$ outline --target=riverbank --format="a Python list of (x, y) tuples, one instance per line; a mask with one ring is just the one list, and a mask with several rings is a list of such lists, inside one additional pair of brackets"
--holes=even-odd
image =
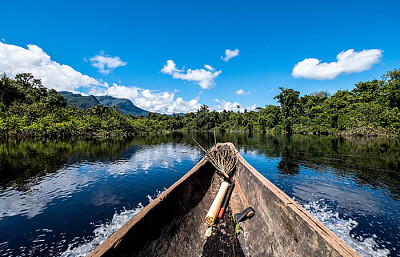
[[(166, 135), (173, 133), (214, 133), (214, 131), (220, 134), (227, 133), (248, 133), (246, 134), (259, 133), (269, 135), (288, 135), (290, 134), (280, 132), (278, 133), (273, 130), (255, 131), (243, 130), (210, 130), (206, 131), (198, 130), (191, 130), (179, 129), (177, 130), (144, 131), (138, 132), (93, 132), (91, 133), (78, 131), (66, 134), (54, 133), (48, 133), (40, 131), (19, 132), (3, 133), (0, 136), (0, 140), (4, 140), (15, 139), (19, 140), (30, 139), (70, 139), (79, 140), (102, 139), (127, 139), (135, 137), (139, 137), (161, 135), (161, 134)], [(388, 131), (371, 128), (356, 128), (356, 129), (344, 131), (336, 131), (329, 133), (325, 133), (310, 131), (294, 132), (289, 135), (306, 135), (327, 136), (333, 136), (345, 138), (360, 137), (371, 137), (394, 138), (400, 138), (400, 134), (395, 134)]]
[(259, 107), (252, 110), (241, 109), (233, 110), (211, 110), (207, 105), (203, 105), (195, 112), (190, 112), (183, 115), (150, 113), (145, 117), (141, 116), (123, 115), (116, 106), (110, 107), (99, 105), (85, 109), (81, 109), (68, 105), (63, 96), (53, 89), (49, 90), (29, 74), (19, 74), (14, 79), (4, 76), (0, 81), (0, 137), (33, 138), (66, 138), (70, 137), (85, 138), (108, 137), (129, 137), (149, 133), (163, 133), (182, 130), (189, 131), (218, 131), (271, 132), (275, 134), (308, 134), (350, 136), (355, 135), (400, 137), (400, 71), (396, 69), (382, 76), (383, 79), (357, 83), (352, 91), (343, 90), (331, 95), (327, 92), (323, 91), (301, 96), (299, 92), (292, 89), (280, 88), (281, 92), (274, 97), (281, 106), (268, 105), (264, 108)]

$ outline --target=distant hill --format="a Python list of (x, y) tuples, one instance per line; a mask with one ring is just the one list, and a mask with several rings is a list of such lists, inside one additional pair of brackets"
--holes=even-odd
[(117, 98), (110, 96), (97, 96), (98, 101), (102, 104), (106, 106), (114, 106), (112, 105), (118, 106), (122, 113), (129, 115), (133, 115), (138, 116), (142, 115), (143, 116), (147, 116), (149, 113), (149, 111), (144, 110), (136, 106), (128, 99), (121, 98)]
[(71, 92), (65, 91), (61, 91), (60, 94), (64, 97), (68, 104), (74, 106), (78, 107), (82, 109), (90, 108), (101, 104), (109, 107), (114, 106), (118, 106), (121, 112), (127, 115), (141, 116), (148, 116), (149, 112), (140, 108), (136, 106), (128, 99), (117, 98), (110, 96), (98, 96), (96, 97), (92, 95), (88, 96), (84, 96), (80, 94), (75, 94)]
[(88, 96), (83, 96), (80, 94), (75, 94), (71, 92), (65, 91), (60, 91), (59, 93), (64, 97), (68, 104), (74, 106), (78, 107), (82, 109), (85, 109), (93, 107), (99, 105), (100, 103), (96, 97), (92, 95)]

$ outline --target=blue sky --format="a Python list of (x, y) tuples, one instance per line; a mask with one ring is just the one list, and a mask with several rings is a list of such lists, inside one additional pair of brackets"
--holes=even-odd
[[(122, 1), (7, 1), (2, 3), (2, 24), (0, 28), (0, 71), (12, 75), (19, 72), (31, 72), (44, 81), (45, 86), (90, 94), (107, 94), (131, 99), (139, 107), (160, 112), (185, 112), (196, 109), (200, 104), (206, 104), (217, 110), (235, 108), (238, 103), (244, 108), (263, 107), (268, 104), (277, 104), (273, 97), (279, 93), (279, 87), (292, 88), (304, 94), (324, 90), (333, 93), (340, 89), (352, 89), (357, 82), (378, 78), (387, 71), (400, 67), (400, 1), (351, 1)], [(221, 59), (227, 49), (234, 51), (238, 48), (238, 55), (226, 61)], [(168, 59), (175, 63), (175, 69), (165, 70)], [(343, 51), (343, 60), (338, 62), (337, 57)], [(297, 73), (293, 69), (301, 62)], [(235, 94), (241, 88), (243, 94)], [(320, 60), (323, 66), (311, 57)]]

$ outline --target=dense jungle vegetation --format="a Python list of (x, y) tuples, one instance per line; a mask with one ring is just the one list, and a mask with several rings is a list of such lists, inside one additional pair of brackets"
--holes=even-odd
[(81, 109), (68, 105), (63, 96), (53, 89), (48, 89), (43, 86), (40, 80), (36, 79), (30, 74), (25, 73), (16, 75), (14, 79), (9, 78), (4, 74), (0, 81), (0, 134), (4, 137), (8, 136), (25, 137), (67, 137), (74, 136), (81, 137), (104, 136), (128, 136), (144, 132), (153, 127), (152, 123), (156, 124), (159, 122), (148, 120), (144, 120), (140, 121), (133, 117), (122, 114), (117, 108), (100, 105), (87, 109)]
[(254, 111), (226, 111), (218, 112), (209, 110), (208, 106), (204, 105), (196, 112), (180, 115), (174, 114), (170, 116), (151, 113), (145, 117), (138, 117), (122, 114), (118, 108), (100, 105), (86, 109), (81, 109), (68, 105), (63, 96), (53, 89), (48, 89), (43, 86), (40, 80), (27, 73), (19, 74), (12, 78), (3, 75), (0, 81), (0, 133), (2, 137), (60, 137), (131, 136), (148, 132), (162, 132), (178, 130), (207, 131), (211, 130), (230, 131), (265, 131), (290, 134), (295, 133), (307, 134), (376, 135), (400, 135), (400, 70), (396, 69), (384, 75), (379, 79), (357, 83), (351, 91), (341, 89), (332, 95), (323, 91), (301, 96), (299, 92), (292, 89), (280, 88), (281, 92), (275, 97), (280, 106), (268, 105), (264, 108), (259, 107)]

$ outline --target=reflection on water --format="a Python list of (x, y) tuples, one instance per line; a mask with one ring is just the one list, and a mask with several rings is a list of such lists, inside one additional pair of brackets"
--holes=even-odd
[[(70, 246), (82, 245), (94, 232), (99, 233), (101, 227), (108, 222), (119, 224), (136, 213), (137, 206), (148, 203), (149, 197), (175, 182), (195, 164), (199, 158), (197, 149), (191, 146), (165, 141), (159, 144), (147, 144), (145, 138), (127, 142), (115, 141), (43, 142), (3, 142), (1, 146), (1, 173), (17, 171), (20, 175), (19, 177), (12, 174), (2, 181), (0, 193), (0, 255), (11, 256), (17, 255), (44, 256), (51, 254), (59, 255)], [(108, 221), (118, 213), (118, 217), (115, 222)], [(46, 167), (43, 171), (37, 167)], [(31, 153), (33, 158), (28, 160)], [(23, 169), (30, 169), (26, 173)], [(26, 158), (27, 162), (20, 160)]]
[[(53, 255), (75, 256), (88, 252), (127, 220), (134, 215), (158, 193), (171, 185), (195, 165), (200, 158), (198, 149), (192, 139), (192, 135), (202, 146), (211, 147), (214, 141), (212, 133), (174, 133), (174, 134), (140, 137), (128, 140), (35, 141), (0, 141), (0, 254), (5, 256), (24, 255), (44, 256)], [(400, 219), (397, 215), (400, 211), (400, 145), (398, 140), (377, 138), (359, 138), (347, 139), (325, 136), (279, 136), (260, 134), (227, 133), (217, 135), (219, 142), (233, 142), (248, 161), (265, 176), (306, 208), (360, 253), (365, 256), (397, 256), (400, 252)]]

